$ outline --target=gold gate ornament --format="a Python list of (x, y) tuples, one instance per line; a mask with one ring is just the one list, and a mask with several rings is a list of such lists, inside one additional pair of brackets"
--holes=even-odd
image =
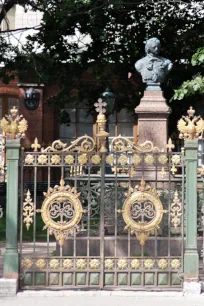
[(41, 212), (41, 215), (45, 225), (42, 230), (48, 229), (50, 235), (53, 234), (58, 242), (59, 242), (60, 246), (63, 246), (64, 242), (68, 237), (68, 235), (73, 233), (75, 228), (77, 229), (83, 213), (86, 212), (82, 207), (82, 205), (79, 199), (80, 193), (77, 193), (76, 188), (65, 185), (64, 179), (60, 179), (60, 186), (56, 185), (54, 188), (49, 188), (47, 193), (44, 193), (45, 199), (40, 210), (37, 210), (37, 212)]
[(163, 214), (168, 212), (168, 210), (164, 210), (162, 204), (160, 200), (158, 191), (154, 188), (151, 188), (151, 186), (146, 184), (146, 183), (143, 179), (138, 187), (138, 184), (134, 189), (130, 188), (123, 206), (122, 210), (118, 210), (118, 212), (121, 212), (124, 220), (126, 224), (125, 229), (130, 228), (131, 232), (136, 234), (136, 238), (139, 240), (142, 247), (147, 239), (148, 240), (150, 233), (155, 231), (155, 229), (158, 229), (163, 217)]

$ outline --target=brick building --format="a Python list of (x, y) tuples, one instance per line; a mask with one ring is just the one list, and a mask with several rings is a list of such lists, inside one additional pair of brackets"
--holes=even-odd
[[(54, 109), (48, 106), (47, 100), (57, 93), (57, 89), (44, 86), (43, 84), (25, 83), (30, 81), (26, 80), (23, 83), (16, 78), (7, 85), (0, 81), (0, 119), (7, 113), (11, 107), (15, 106), (19, 108), (19, 113), (23, 115), (28, 121), (29, 125), (26, 139), (24, 141), (25, 147), (32, 143), (35, 137), (37, 137), (39, 142), (47, 145), (56, 139), (60, 139), (69, 142), (85, 134), (95, 137), (96, 130), (95, 123), (96, 118), (89, 114), (88, 113), (88, 107), (85, 101), (79, 101), (77, 108), (70, 105), (67, 111), (70, 115), (71, 122), (70, 122), (69, 126), (59, 124), (58, 118)], [(37, 28), (42, 17), (42, 13), (29, 11), (25, 12), (21, 6), (17, 5), (7, 13), (7, 21), (2, 23), (1, 26), (2, 30), (13, 29), (19, 29), (28, 28), (33, 26)], [(136, 140), (137, 138), (137, 133), (136, 124), (134, 124), (134, 109), (131, 114), (124, 109), (122, 109), (120, 113), (113, 114), (109, 119), (109, 126), (110, 138), (121, 134)], [(27, 109), (24, 102), (24, 93), (33, 86), (40, 94), (40, 102), (38, 107), (34, 110)], [(11, 42), (15, 44), (15, 39), (20, 40), (22, 44), (26, 41), (26, 35), (31, 34), (35, 30), (31, 30), (27, 30), (19, 33), (18, 31), (12, 34)]]

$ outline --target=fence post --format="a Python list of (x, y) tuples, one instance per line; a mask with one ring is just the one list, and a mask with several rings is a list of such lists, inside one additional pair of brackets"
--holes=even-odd
[(6, 144), (7, 160), (7, 186), (6, 209), (6, 250), (4, 258), (4, 278), (9, 278), (18, 279), (19, 265), (18, 242), (18, 179), (19, 163), (19, 159), (20, 139), (14, 139), (12, 140), (7, 140)]
[(184, 257), (184, 281), (194, 281), (199, 282), (199, 257), (197, 247), (197, 162), (198, 144), (198, 140), (185, 140), (185, 145), (186, 167), (186, 243)]

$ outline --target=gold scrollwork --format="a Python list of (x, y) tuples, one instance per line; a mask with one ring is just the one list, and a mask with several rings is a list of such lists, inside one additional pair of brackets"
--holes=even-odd
[(120, 259), (117, 264), (117, 265), (119, 268), (120, 269), (126, 269), (128, 265), (128, 263), (126, 259)]
[(138, 152), (142, 153), (153, 152), (160, 152), (160, 149), (156, 147), (155, 148), (153, 144), (151, 141), (147, 141), (142, 144), (138, 145), (133, 142), (129, 139), (120, 135), (113, 139), (110, 146), (111, 150), (111, 152), (117, 153), (128, 152)]
[(167, 164), (168, 160), (168, 158), (166, 154), (161, 154), (163, 155), (159, 155), (158, 160), (159, 163), (163, 165)]
[(105, 262), (105, 268), (110, 270), (113, 269), (114, 265), (114, 261), (111, 259), (106, 259)]
[(74, 157), (71, 155), (66, 155), (64, 159), (65, 163), (69, 165), (75, 164), (74, 163)]
[(27, 258), (28, 259), (24, 259), (23, 262), (23, 267), (27, 268), (25, 269), (30, 269), (32, 267), (33, 263), (31, 259)]
[(137, 166), (141, 163), (142, 159), (140, 155), (138, 154), (134, 154), (132, 158), (132, 164), (133, 162), (134, 166)]
[(91, 269), (99, 269), (100, 265), (100, 261), (97, 259), (92, 259), (91, 261), (90, 259), (89, 265)]
[(106, 163), (109, 165), (113, 165), (114, 161), (114, 157), (112, 155), (108, 155), (106, 158)]
[(79, 156), (78, 159), (78, 163), (81, 165), (83, 165), (87, 163), (88, 159), (87, 154), (83, 154)]
[(50, 234), (54, 234), (60, 245), (62, 246), (70, 233), (73, 233), (74, 229), (78, 227), (78, 223), (79, 223), (82, 217), (82, 213), (85, 212), (82, 207), (82, 205), (79, 199), (80, 193), (77, 193), (77, 191), (73, 186), (73, 188), (67, 185), (65, 187), (65, 183), (62, 178), (60, 181), (60, 186), (57, 185), (53, 188), (49, 188), (47, 193), (44, 193), (45, 199), (40, 210), (37, 210), (37, 212), (41, 212), (41, 215), (45, 225), (43, 229), (48, 229)]
[(25, 202), (23, 204), (23, 214), (24, 218), (23, 219), (23, 223), (27, 224), (26, 225), (27, 230), (29, 230), (31, 223), (33, 223), (33, 218), (32, 218), (34, 214), (34, 205), (32, 201), (31, 196), (29, 189), (28, 190), (26, 195)]
[(51, 158), (51, 163), (55, 165), (58, 165), (59, 164), (61, 160), (60, 156), (55, 154), (56, 155), (52, 155)]
[(137, 269), (141, 267), (141, 261), (138, 259), (134, 259), (131, 261), (131, 265), (132, 269)]
[(154, 156), (151, 154), (149, 154), (145, 156), (144, 160), (146, 164), (151, 165), (154, 163)]
[(63, 268), (66, 269), (71, 269), (73, 266), (73, 261), (70, 259), (65, 259), (63, 262)]
[(58, 140), (54, 141), (51, 146), (50, 146), (45, 149), (40, 150), (43, 152), (54, 152), (58, 153), (67, 152), (76, 152), (85, 153), (92, 152), (94, 149), (96, 144), (95, 143), (94, 139), (89, 136), (85, 135), (83, 136), (78, 138), (74, 141), (72, 143), (69, 147), (67, 143), (63, 143), (62, 141)]
[(181, 223), (182, 210), (182, 206), (178, 196), (178, 191), (176, 191), (174, 195), (173, 203), (171, 205), (171, 214), (170, 212), (171, 218), (172, 216), (171, 222), (176, 230)]
[(79, 269), (85, 269), (87, 265), (87, 261), (84, 259), (78, 259), (76, 262), (76, 267)]
[(55, 259), (52, 259), (49, 263), (50, 268), (55, 269), (57, 269), (59, 266), (59, 260)]
[(47, 156), (43, 154), (44, 155), (39, 155), (37, 159), (39, 164), (44, 165), (47, 163), (48, 159), (48, 157)]
[(168, 261), (165, 259), (161, 259), (159, 260), (158, 261), (158, 267), (163, 270), (164, 268), (165, 270), (168, 266)]
[(37, 268), (42, 269), (46, 267), (46, 261), (43, 259), (39, 259), (35, 262), (37, 263), (35, 264)]
[(174, 269), (179, 269), (181, 266), (181, 261), (178, 259), (173, 259), (171, 262), (171, 267)]
[(201, 163), (201, 167), (197, 169), (197, 173), (202, 176), (200, 177), (203, 177), (204, 175), (204, 165), (202, 164)]
[(27, 154), (25, 158), (25, 164), (29, 165), (33, 164), (34, 160), (34, 156), (31, 154)]
[(121, 155), (118, 160), (118, 164), (120, 164), (122, 166), (126, 165), (127, 163), (128, 165), (128, 156), (124, 155)]
[(171, 172), (174, 176), (177, 172), (177, 170), (176, 166), (178, 166), (181, 162), (181, 156), (177, 154), (176, 154), (172, 156), (171, 161), (172, 163)]
[(91, 162), (92, 160), (93, 164), (98, 165), (96, 164), (100, 164), (101, 160), (101, 157), (98, 155), (96, 154), (91, 157)]
[(144, 260), (144, 267), (147, 269), (152, 269), (154, 267), (155, 261), (152, 259), (148, 259)]
[(125, 229), (131, 228), (129, 229), (136, 234), (136, 238), (139, 240), (141, 245), (144, 245), (146, 240), (149, 238), (149, 234), (159, 228), (159, 225), (162, 219), (164, 213), (167, 213), (168, 211), (163, 209), (162, 203), (159, 198), (159, 194), (155, 188), (151, 188), (151, 186), (146, 184), (143, 179), (138, 187), (137, 185), (134, 189), (130, 188), (122, 209), (122, 210), (117, 211), (122, 213), (124, 221), (125, 221), (126, 225)]

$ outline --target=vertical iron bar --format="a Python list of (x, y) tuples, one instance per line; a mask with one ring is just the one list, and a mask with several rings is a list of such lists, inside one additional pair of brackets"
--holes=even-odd
[(105, 153), (102, 153), (101, 166), (101, 186), (100, 205), (100, 233), (101, 237), (100, 244), (100, 256), (101, 260), (100, 277), (100, 288), (103, 288), (104, 286), (104, 204), (105, 186)]
[(184, 195), (185, 189), (184, 190), (185, 186), (185, 162), (184, 155), (181, 155), (182, 161), (182, 208), (181, 213), (182, 211), (181, 224), (182, 222), (181, 227), (181, 249), (182, 265), (182, 272), (184, 272), (184, 209), (185, 193)]
[[(129, 160), (131, 160), (131, 162), (129, 164), (129, 170), (128, 175), (129, 173), (128, 182), (128, 188), (131, 188), (132, 187), (131, 180), (131, 175), (133, 175), (133, 171), (132, 169), (134, 169), (132, 161), (132, 154), (130, 159), (130, 157), (129, 155)], [(128, 229), (128, 259), (130, 256), (130, 229)], [(131, 169), (132, 170), (132, 174), (131, 171)]]
[[(141, 155), (142, 159), (142, 179), (144, 179), (144, 173), (145, 169), (143, 168), (145, 168), (145, 164), (144, 160), (145, 156), (143, 152)], [(144, 255), (144, 245), (142, 245), (141, 248), (141, 256), (143, 259)]]
[[(36, 217), (37, 201), (37, 166), (35, 166), (34, 169), (34, 202), (35, 208), (34, 212), (33, 229), (33, 251), (35, 255), (36, 249)], [(36, 160), (37, 156), (35, 156), (35, 162), (36, 164)]]
[[(114, 205), (115, 207), (114, 222), (115, 226), (114, 229), (114, 261), (116, 260), (117, 256), (117, 236), (118, 232), (117, 213), (118, 203), (117, 205), (118, 189), (118, 160), (118, 156), (116, 153), (116, 163), (115, 180), (115, 191), (114, 189), (115, 195), (115, 201)], [(116, 285), (117, 284), (116, 273), (114, 273), (114, 285)]]
[[(155, 185), (156, 191), (157, 189), (158, 183), (157, 185), (158, 177), (158, 172), (157, 174), (158, 170), (158, 154), (155, 154), (156, 161), (155, 174), (155, 181), (156, 179), (155, 184)], [(157, 229), (155, 229), (155, 257), (156, 259), (158, 255), (157, 246), (158, 248), (157, 233)]]
[(170, 258), (171, 254), (170, 250), (171, 246), (171, 234), (170, 230), (171, 224), (170, 214), (171, 204), (171, 153), (169, 152), (167, 153), (169, 158), (168, 163), (168, 177), (169, 175), (168, 180), (168, 258)]
[[(21, 190), (20, 193), (21, 197), (20, 206), (20, 250), (20, 254), (19, 258), (20, 262), (21, 263), (23, 254), (22, 253), (23, 247), (22, 243), (23, 245), (23, 210), (24, 192), (24, 182), (23, 178), (24, 172), (24, 154), (24, 150), (21, 150), (20, 153), (20, 173), (21, 177), (20, 179), (21, 185), (20, 185)], [(20, 273), (21, 271), (21, 265), (20, 263)], [(20, 275), (20, 281), (21, 279), (21, 273)]]
[(118, 158), (117, 158), (118, 156), (116, 155), (116, 163), (115, 180), (115, 191), (114, 189), (115, 197), (114, 195), (115, 201), (114, 206), (115, 206), (114, 223), (115, 224), (114, 229), (114, 258), (118, 257), (117, 256), (117, 208), (118, 210), (117, 204), (118, 188), (118, 183), (117, 170)]
[(90, 159), (90, 155), (88, 158), (88, 187), (87, 185), (88, 189), (88, 208), (87, 206), (88, 212), (88, 216), (87, 233), (87, 256), (89, 259), (90, 255), (90, 216), (91, 208), (91, 204), (90, 189), (91, 189), (90, 182), (90, 170), (91, 166)]
[[(49, 258), (49, 244), (50, 240), (49, 231), (47, 228), (47, 255)], [(51, 172), (51, 168), (52, 167), (48, 166), (48, 190), (50, 187), (50, 180)]]

